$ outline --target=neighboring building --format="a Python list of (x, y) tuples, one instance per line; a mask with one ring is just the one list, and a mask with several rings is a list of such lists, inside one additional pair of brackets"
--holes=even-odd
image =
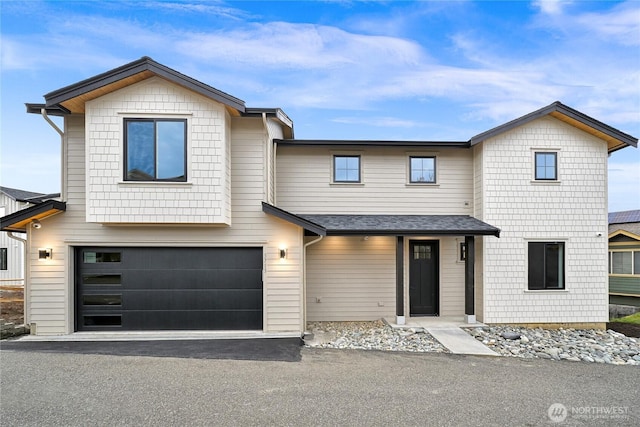
[(631, 211), (615, 212), (609, 214), (609, 303), (619, 305), (628, 305), (640, 307), (640, 209)]
[[(23, 284), (24, 274), (24, 245), (21, 241), (10, 238), (7, 233), (0, 233), (0, 284), (7, 284), (12, 285), (19, 284)], [(0, 186), (0, 217), (13, 213), (30, 206), (34, 203), (38, 203), (45, 194), (4, 187)]]
[[(74, 331), (199, 329), (261, 331), (264, 336), (299, 336), (310, 320), (370, 320), (387, 317), (401, 324), (416, 316), (451, 316), (499, 324), (547, 324), (602, 327), (608, 319), (607, 274), (607, 154), (637, 143), (637, 139), (557, 102), (465, 141), (294, 140), (292, 121), (278, 108), (247, 108), (244, 102), (145, 57), (131, 63), (45, 95), (45, 104), (27, 104), (27, 112), (64, 116), (62, 201), (49, 201), (2, 219), (2, 230), (26, 232), (30, 240), (27, 320), (39, 334), (66, 334)], [(39, 230), (30, 226), (35, 218), (42, 222)]]

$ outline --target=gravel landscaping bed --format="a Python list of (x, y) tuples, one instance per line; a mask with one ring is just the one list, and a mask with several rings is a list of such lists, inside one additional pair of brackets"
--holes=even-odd
[[(502, 356), (591, 362), (624, 365), (640, 365), (640, 339), (628, 337), (615, 331), (560, 329), (556, 330), (534, 329), (506, 326), (495, 326), (482, 328), (464, 328), (464, 330), (491, 349)], [(439, 352), (446, 353), (450, 352), (428, 333), (419, 328), (393, 329), (380, 320), (375, 322), (309, 322), (307, 330), (313, 333), (315, 339), (306, 341), (306, 346), (322, 348), (420, 352)]]
[(442, 345), (429, 334), (419, 329), (393, 329), (380, 320), (375, 322), (309, 322), (307, 330), (314, 334), (314, 342), (307, 346), (325, 348), (348, 349), (418, 352), (449, 352)]
[(562, 329), (555, 330), (519, 328), (519, 327), (500, 326), (495, 327), (466, 329), (468, 333), (499, 354), (506, 356), (528, 358), (539, 358), (559, 360), (581, 361), (624, 365), (640, 365), (640, 340), (628, 337), (615, 331)]

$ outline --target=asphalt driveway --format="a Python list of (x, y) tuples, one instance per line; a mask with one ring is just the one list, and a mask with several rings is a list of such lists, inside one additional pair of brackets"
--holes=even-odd
[(280, 338), (276, 339), (243, 339), (177, 340), (120, 341), (31, 341), (9, 340), (0, 342), (0, 349), (25, 352), (65, 353), (93, 355), (169, 357), (180, 358), (209, 359), (253, 360), (260, 361), (282, 361), (295, 362), (301, 360), (300, 350), (303, 343), (300, 338)]
[[(316, 349), (301, 348), (301, 361), (295, 362), (115, 355), (12, 349), (3, 342), (1, 346), (0, 405), (2, 426), (49, 425), (160, 425), (201, 425), (205, 426), (250, 425), (440, 426), (547, 425), (640, 425), (640, 371), (638, 367), (605, 365), (590, 363), (434, 354), (418, 354)], [(567, 417), (562, 423), (553, 423), (548, 414), (550, 407), (556, 420)]]

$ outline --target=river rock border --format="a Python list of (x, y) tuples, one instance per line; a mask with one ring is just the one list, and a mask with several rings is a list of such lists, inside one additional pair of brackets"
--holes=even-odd
[[(623, 365), (640, 365), (640, 339), (628, 337), (615, 331), (563, 329), (554, 330), (525, 328), (509, 326), (489, 326), (462, 329), (500, 355), (511, 357), (577, 361)], [(421, 328), (394, 329), (380, 320), (373, 322), (309, 322), (306, 329), (312, 334), (304, 339), (307, 347), (393, 351), (450, 353), (435, 338)]]
[(468, 333), (500, 355), (514, 357), (593, 362), (621, 365), (640, 365), (640, 340), (625, 335), (611, 330), (587, 330), (565, 329), (550, 330), (538, 328), (534, 329), (508, 326), (490, 326), (492, 327), (466, 329)]
[(373, 322), (308, 322), (307, 329), (313, 336), (305, 340), (305, 345), (310, 347), (344, 349), (377, 350), (388, 351), (423, 352), (435, 352), (448, 353), (449, 351), (427, 332), (419, 328), (394, 329), (380, 320)]

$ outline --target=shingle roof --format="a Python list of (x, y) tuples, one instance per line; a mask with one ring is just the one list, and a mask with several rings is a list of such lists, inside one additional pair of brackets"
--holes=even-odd
[(499, 229), (475, 218), (467, 215), (364, 215), (342, 214), (293, 214), (269, 204), (263, 203), (263, 211), (293, 223), (317, 234), (325, 236), (366, 235), (490, 235), (498, 237), (500, 233)]
[(635, 223), (637, 222), (640, 223), (640, 210), (630, 210), (628, 211), (612, 212), (608, 214), (608, 220), (609, 224)]
[(45, 194), (28, 191), (0, 186), (0, 191), (15, 200), (19, 201), (23, 201), (30, 198), (39, 197), (45, 196)]

